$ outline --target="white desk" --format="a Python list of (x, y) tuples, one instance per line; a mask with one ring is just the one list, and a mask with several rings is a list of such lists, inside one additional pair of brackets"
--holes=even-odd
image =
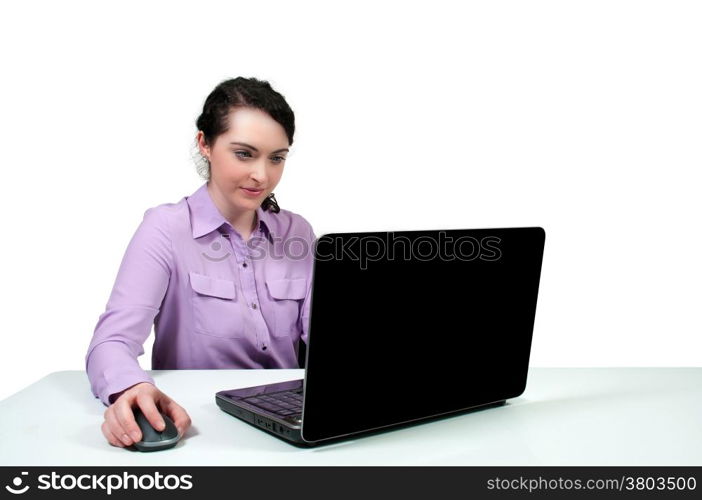
[(105, 406), (90, 393), (87, 377), (83, 371), (54, 372), (0, 403), (0, 465), (60, 466), (65, 465), (157, 466), (168, 465), (622, 465), (702, 465), (702, 368), (531, 368), (525, 393), (503, 406), (335, 444), (308, 449), (296, 448), (223, 412), (215, 405), (214, 394), (221, 390), (301, 378), (304, 370), (202, 370), (150, 371), (159, 387), (188, 410), (194, 424), (174, 449), (145, 453), (110, 446), (100, 431)]

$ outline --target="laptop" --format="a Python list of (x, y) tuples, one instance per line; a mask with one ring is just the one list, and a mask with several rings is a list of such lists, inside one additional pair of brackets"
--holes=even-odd
[(308, 339), (303, 379), (216, 392), (215, 401), (222, 410), (294, 445), (309, 447), (455, 416), (501, 405), (525, 391), (546, 232), (539, 227), (427, 230), (324, 234), (315, 241)]

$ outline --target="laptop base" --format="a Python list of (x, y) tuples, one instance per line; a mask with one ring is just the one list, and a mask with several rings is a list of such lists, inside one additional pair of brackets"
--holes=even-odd
[(223, 411), (253, 426), (263, 430), (293, 445), (306, 448), (316, 445), (302, 439), (301, 430), (301, 425), (283, 424), (273, 419), (234, 404), (224, 397), (216, 396), (216, 403)]
[(441, 415), (427, 417), (413, 421), (395, 424), (379, 428), (312, 442), (304, 440), (301, 433), (301, 425), (295, 425), (281, 422), (230, 402), (227, 398), (217, 395), (216, 404), (225, 412), (288, 443), (301, 448), (309, 448), (322, 445), (332, 444), (360, 437), (367, 437), (387, 432), (391, 430), (401, 429), (429, 422), (437, 421), (453, 417), (504, 405), (506, 400), (486, 404)]

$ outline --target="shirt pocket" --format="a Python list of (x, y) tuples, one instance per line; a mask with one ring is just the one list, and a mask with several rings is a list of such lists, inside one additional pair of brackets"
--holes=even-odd
[(193, 291), (192, 298), (194, 325), (194, 333), (223, 338), (245, 338), (245, 332), (242, 308), (240, 302), (236, 300), (237, 296), (236, 286), (234, 281), (210, 277), (193, 272), (189, 272), (190, 282)]
[(297, 330), (297, 322), (299, 318), (300, 308), (307, 292), (307, 278), (281, 278), (279, 279), (267, 279), (266, 283), (269, 293), (272, 298), (271, 303), (274, 312), (275, 322), (275, 327), (270, 334), (275, 337), (287, 337)]

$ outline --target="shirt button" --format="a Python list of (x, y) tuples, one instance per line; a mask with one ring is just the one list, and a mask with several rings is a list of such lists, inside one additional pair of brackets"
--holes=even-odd
[(267, 348), (266, 344), (265, 346), (264, 344), (262, 347), (262, 350), (266, 350)]
[(253, 309), (257, 309), (257, 307), (256, 303), (252, 303), (252, 307)]
[(247, 267), (247, 263), (243, 263), (242, 265), (245, 269)]

